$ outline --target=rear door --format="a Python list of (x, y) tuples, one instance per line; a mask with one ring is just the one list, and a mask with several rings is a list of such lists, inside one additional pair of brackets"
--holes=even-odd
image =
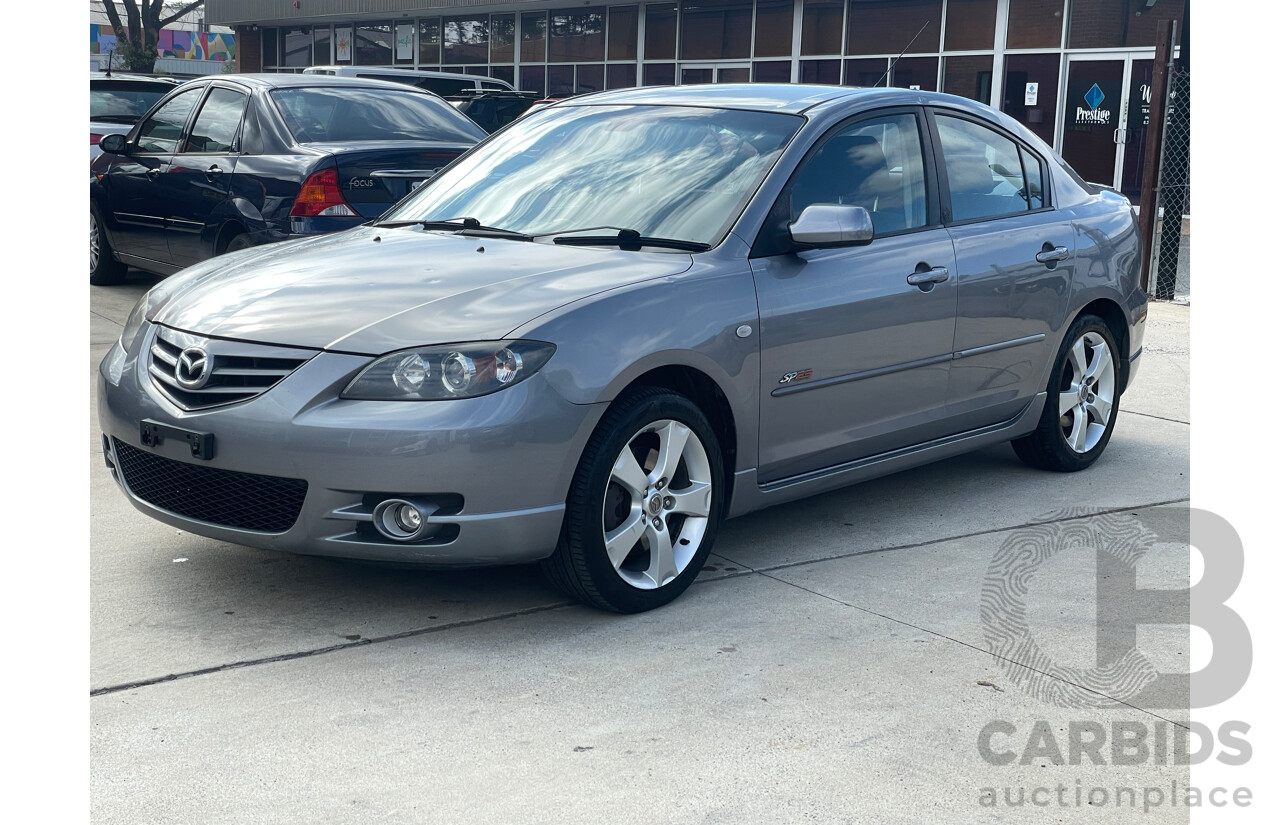
[(202, 103), (191, 127), (160, 179), (160, 195), (165, 203), (166, 220), (165, 229), (170, 257), (176, 265), (184, 266), (212, 256), (217, 226), (212, 222), (215, 212), (227, 199), (237, 159), (239, 130), (250, 98), (245, 91), (230, 86), (214, 85)]
[[(877, 237), (866, 246), (754, 255), (751, 261), (760, 309), (761, 367), (760, 480), (767, 483), (947, 435), (946, 394), (956, 316), (953, 243), (940, 222), (921, 110), (882, 111), (833, 129), (802, 163), (775, 205), (769, 226), (785, 225), (813, 202), (863, 205), (871, 214)], [(934, 278), (913, 286), (907, 279), (917, 273), (937, 273)]]
[(943, 189), (944, 218), (955, 246), (958, 296), (955, 355), (950, 374), (948, 407), (964, 430), (1002, 422), (1020, 412), (1042, 387), (1047, 364), (1054, 354), (1053, 331), (1060, 325), (1076, 263), (1074, 230), (1070, 219), (1053, 208), (1046, 161), (1010, 134), (976, 118), (940, 110), (933, 113)]
[(105, 206), (114, 219), (112, 226), (113, 240), (119, 253), (167, 264), (170, 260), (165, 232), (165, 203), (161, 196), (160, 179), (177, 150), (187, 122), (205, 88), (201, 85), (180, 92), (162, 105), (140, 124), (126, 156), (120, 156), (114, 160), (104, 179)]

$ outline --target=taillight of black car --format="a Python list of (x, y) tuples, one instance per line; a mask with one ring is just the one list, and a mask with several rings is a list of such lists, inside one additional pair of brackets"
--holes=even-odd
[(354, 217), (359, 215), (347, 202), (342, 194), (336, 169), (330, 168), (312, 173), (303, 184), (296, 198), (290, 213), (290, 217)]

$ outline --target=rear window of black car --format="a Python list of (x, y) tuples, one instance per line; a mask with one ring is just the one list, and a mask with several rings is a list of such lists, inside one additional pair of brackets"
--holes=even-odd
[(124, 123), (134, 123), (166, 94), (175, 88), (175, 84), (164, 82), (149, 83), (144, 81), (105, 80), (91, 81), (90, 98), (90, 119)]
[(482, 130), (444, 101), (435, 97), (411, 91), (401, 92), (391, 89), (301, 87), (278, 89), (271, 93), (293, 137), (300, 143), (319, 143), (398, 140), (435, 140), (470, 144), (486, 136)]

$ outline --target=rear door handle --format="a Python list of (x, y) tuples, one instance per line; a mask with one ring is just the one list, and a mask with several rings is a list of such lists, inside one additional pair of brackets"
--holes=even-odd
[(925, 271), (919, 271), (907, 276), (907, 284), (915, 286), (921, 286), (930, 285), (943, 282), (949, 279), (949, 270), (945, 267), (936, 267)]
[(153, 180), (158, 177), (161, 171), (159, 167), (151, 167), (153, 168), (148, 168), (145, 174), (148, 178)]
[(1048, 248), (1049, 244), (1045, 244), (1046, 248), (1035, 256), (1036, 261), (1043, 264), (1048, 264), (1052, 262), (1064, 260), (1069, 256), (1069, 250), (1063, 246), (1059, 246)]
[(204, 173), (206, 177), (215, 177), (223, 174), (223, 170), (222, 170), (215, 164), (207, 169)]

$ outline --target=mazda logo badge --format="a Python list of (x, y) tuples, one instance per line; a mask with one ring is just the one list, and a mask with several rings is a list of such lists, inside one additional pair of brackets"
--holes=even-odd
[(201, 347), (188, 347), (182, 351), (175, 366), (175, 378), (179, 385), (188, 390), (199, 390), (207, 384), (213, 374), (213, 359)]

